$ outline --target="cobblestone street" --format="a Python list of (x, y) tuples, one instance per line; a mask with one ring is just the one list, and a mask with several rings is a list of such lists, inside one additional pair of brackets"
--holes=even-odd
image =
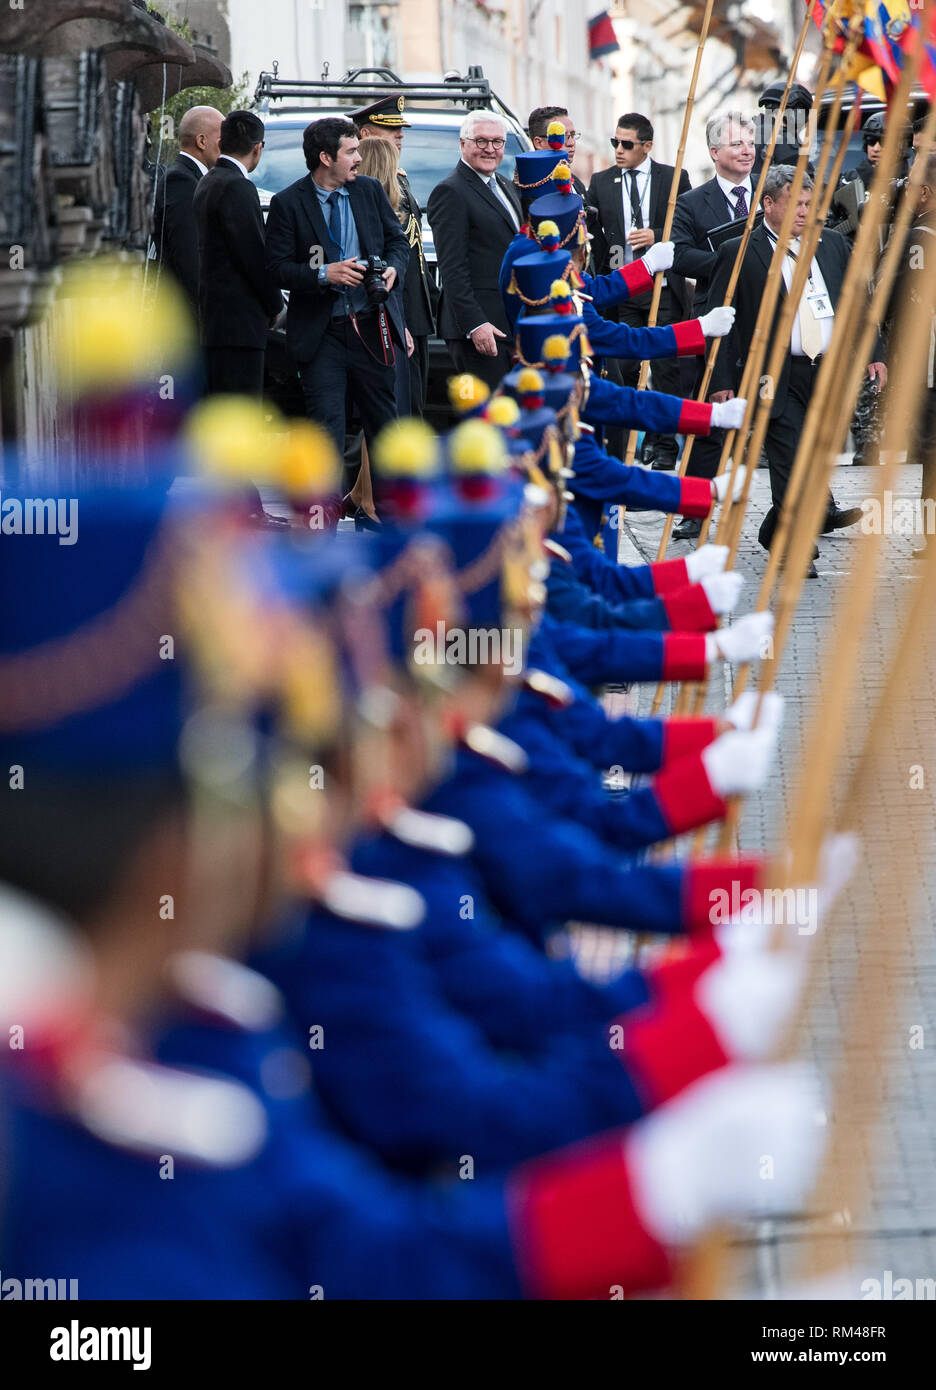
[[(862, 848), (862, 862), (829, 935), (819, 936), (822, 989), (808, 1026), (811, 1053), (826, 1074), (836, 1060), (843, 1021), (859, 988), (861, 1004), (874, 993), (883, 961), (864, 947), (865, 933), (878, 914), (892, 909), (874, 889), (880, 867), (892, 853), (911, 851), (922, 877), (920, 901), (912, 920), (912, 937), (895, 970), (899, 1001), (891, 1012), (883, 1046), (869, 1038), (865, 1063), (876, 1079), (866, 1130), (855, 1134), (855, 1152), (864, 1152), (866, 1136), (874, 1133), (878, 1144), (869, 1199), (853, 1215), (852, 1296), (858, 1295), (863, 1280), (928, 1279), (936, 1278), (936, 964), (936, 817), (933, 812), (933, 709), (936, 698), (936, 663), (930, 654), (925, 692), (892, 739), (880, 785), (888, 805), (910, 805), (920, 814), (896, 816)], [(769, 787), (745, 810), (739, 831), (742, 850), (775, 852), (780, 846), (800, 771), (803, 742), (817, 707), (819, 670), (829, 651), (837, 602), (866, 537), (858, 526), (820, 540), (819, 579), (807, 581), (776, 683), (786, 700), (779, 767)], [(917, 537), (884, 536), (880, 586), (869, 633), (865, 637), (853, 709), (836, 791), (839, 797), (863, 743), (869, 708), (882, 692), (899, 613), (919, 563), (910, 556)], [(833, 1230), (828, 1218), (817, 1225), (779, 1223), (757, 1230), (747, 1279), (764, 1297), (780, 1296), (784, 1279), (804, 1276), (799, 1257), (804, 1234)], [(767, 471), (757, 470), (737, 564), (747, 581), (737, 612), (753, 607), (766, 561), (755, 536), (769, 496)], [(840, 506), (858, 505), (874, 488), (874, 469), (844, 465), (836, 469), (832, 488)], [(626, 536), (643, 559), (654, 559), (662, 525), (659, 514), (627, 514)], [(919, 497), (920, 468), (902, 467), (896, 495)], [(712, 713), (730, 700), (730, 681), (712, 682), (707, 709)], [(654, 688), (641, 689), (636, 708), (649, 714)], [(922, 768), (923, 788), (908, 792), (911, 767)], [(674, 543), (669, 555), (686, 552), (687, 544)]]

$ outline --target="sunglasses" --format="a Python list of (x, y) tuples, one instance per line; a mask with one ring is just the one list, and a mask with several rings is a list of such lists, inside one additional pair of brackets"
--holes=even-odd
[(637, 144), (644, 144), (649, 143), (644, 141), (636, 141), (625, 139), (619, 139), (614, 137), (610, 137), (610, 143), (615, 150), (619, 147), (625, 150), (633, 150)]

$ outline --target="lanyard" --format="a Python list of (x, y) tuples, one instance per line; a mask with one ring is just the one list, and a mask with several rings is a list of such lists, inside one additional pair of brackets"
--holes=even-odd
[[(807, 293), (817, 293), (818, 291), (814, 281), (812, 263), (811, 264), (808, 272), (807, 289)], [(795, 264), (798, 259), (797, 255), (787, 246), (784, 254)], [(778, 244), (776, 239), (770, 237), (771, 244), (775, 250)]]

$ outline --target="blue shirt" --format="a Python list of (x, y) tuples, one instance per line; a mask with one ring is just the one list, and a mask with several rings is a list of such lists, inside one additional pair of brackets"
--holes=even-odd
[[(346, 187), (337, 189), (340, 226), (339, 255), (342, 260), (363, 259), (356, 226), (350, 204), (350, 198)], [(362, 286), (354, 289), (340, 288), (334, 302), (331, 316), (346, 315), (350, 312), (361, 313), (369, 307), (369, 301)], [(331, 207), (329, 201), (330, 191), (322, 187), (309, 175), (320, 202), (326, 227), (331, 235), (330, 223)]]

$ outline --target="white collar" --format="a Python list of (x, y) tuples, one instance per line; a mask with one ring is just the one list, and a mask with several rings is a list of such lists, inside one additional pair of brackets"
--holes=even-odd
[(249, 178), (249, 174), (244, 164), (236, 157), (225, 154), (220, 154), (219, 160), (226, 160), (238, 168), (245, 178)]
[(734, 195), (734, 189), (737, 187), (744, 187), (749, 206), (752, 188), (750, 176), (748, 176), (738, 184), (734, 184), (717, 174), (714, 176), (720, 188), (732, 206), (735, 202)]
[[(490, 187), (490, 176), (481, 173), (472, 167), (464, 157), (460, 155), (460, 162), (465, 165), (468, 169), (486, 185)], [(497, 170), (495, 170), (492, 176), (496, 178)]]
[(179, 151), (180, 155), (194, 163), (199, 170), (202, 176), (206, 175), (209, 171), (207, 166), (195, 156), (185, 151)]

